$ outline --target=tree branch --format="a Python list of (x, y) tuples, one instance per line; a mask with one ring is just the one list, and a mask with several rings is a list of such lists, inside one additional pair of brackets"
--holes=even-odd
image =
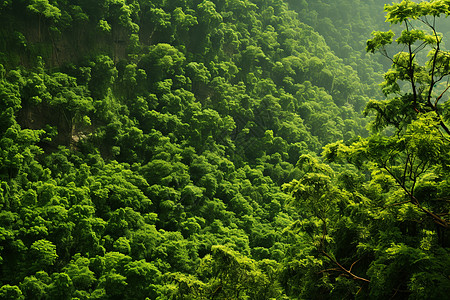
[(406, 186), (402, 184), (399, 180), (389, 169), (385, 164), (383, 167), (384, 171), (385, 170), (392, 176), (399, 186), (403, 189), (410, 199), (410, 202), (430, 217), (431, 217), (434, 222), (438, 225), (446, 229), (449, 229), (450, 227), (449, 223), (444, 219), (440, 217), (436, 214), (421, 206), (417, 198), (408, 190)]
[(450, 87), (450, 85), (447, 85), (446, 89), (436, 98), (434, 105), (434, 107), (437, 107), (437, 105), (439, 101), (447, 91)]
[[(321, 250), (321, 251), (323, 254), (325, 256), (336, 265), (337, 265), (340, 271), (341, 271), (346, 275), (355, 280), (357, 280), (362, 281), (366, 283), (370, 283), (370, 280), (358, 276), (352, 273), (350, 267), (350, 270), (347, 269), (334, 259), (327, 253), (322, 249)], [(352, 264), (352, 268), (353, 266), (357, 261)]]
[[(417, 93), (414, 76), (414, 70), (413, 61), (415, 56), (412, 50), (411, 43), (408, 43), (409, 62), (408, 63), (408, 71), (410, 79), (413, 96), (414, 107), (416, 110), (417, 98), (418, 98)], [(405, 25), (408, 32), (409, 30), (409, 26), (407, 21), (405, 19)]]
[(432, 105), (431, 102), (432, 91), (434, 87), (435, 82), (434, 81), (434, 77), (436, 66), (437, 57), (440, 50), (440, 43), (438, 39), (436, 31), (434, 27), (431, 27), (431, 28), (436, 39), (436, 47), (435, 52), (433, 58), (433, 62), (431, 70), (430, 80), (430, 84), (428, 93), (427, 98), (427, 103), (429, 103), (429, 105)]

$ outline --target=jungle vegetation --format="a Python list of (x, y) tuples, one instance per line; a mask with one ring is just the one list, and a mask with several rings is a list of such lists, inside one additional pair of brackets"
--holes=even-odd
[(450, 155), (450, 107), (449, 96), (450, 54), (446, 49), (450, 0), (384, 2), (377, 0), (4, 0), (0, 2), (0, 299), (395, 299), (445, 299), (450, 291)]

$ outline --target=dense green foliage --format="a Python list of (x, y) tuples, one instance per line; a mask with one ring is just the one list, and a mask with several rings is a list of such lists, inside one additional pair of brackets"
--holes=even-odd
[[(349, 0), (330, 1), (234, 0), (8, 0), (0, 2), (0, 299), (254, 299), (443, 298), (450, 289), (448, 169), (449, 108), (446, 99), (449, 56), (434, 19), (450, 13), (450, 1), (439, 0), (417, 4), (407, 0), (385, 7), (388, 22), (404, 27), (390, 58), (387, 49), (395, 33), (376, 30), (367, 44), (367, 52), (382, 52), (393, 66), (385, 73), (381, 91), (377, 85), (383, 72), (381, 57), (365, 53), (365, 42), (373, 29), (385, 29), (382, 11), (384, 2)], [(371, 115), (370, 136), (365, 115)]]

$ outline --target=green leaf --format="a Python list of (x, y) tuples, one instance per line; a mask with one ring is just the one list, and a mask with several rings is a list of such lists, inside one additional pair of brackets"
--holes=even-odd
[(372, 34), (373, 38), (368, 40), (367, 42), (366, 51), (369, 52), (373, 53), (384, 46), (392, 43), (395, 34), (394, 34), (391, 30), (386, 32), (380, 31), (373, 31)]
[(391, 5), (385, 5), (384, 9), (387, 13), (386, 18), (386, 22), (389, 22), (393, 24), (402, 23), (408, 19), (416, 19), (418, 16), (418, 12), (420, 12), (420, 8), (418, 4), (410, 0), (404, 0), (399, 3), (394, 3)]

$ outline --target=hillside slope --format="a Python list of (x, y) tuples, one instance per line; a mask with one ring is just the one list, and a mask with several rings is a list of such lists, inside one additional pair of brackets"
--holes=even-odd
[[(371, 13), (380, 1), (341, 0), (332, 5), (316, 1), (246, 0), (105, 0), (93, 1), (19, 0), (0, 3), (0, 299), (289, 299), (333, 295), (341, 297), (357, 294), (359, 286), (326, 274), (316, 268), (331, 262), (325, 258), (315, 259), (318, 249), (308, 237), (322, 226), (315, 210), (338, 211), (350, 202), (356, 213), (361, 199), (376, 197), (375, 183), (366, 181), (370, 171), (345, 164), (324, 165), (317, 157), (324, 148), (329, 155), (336, 142), (348, 145), (368, 135), (363, 110), (370, 97), (381, 96), (377, 87), (383, 66), (365, 54), (364, 48), (371, 26), (378, 26), (379, 19)], [(349, 225), (339, 218), (335, 235), (347, 242), (354, 236), (363, 235), (353, 223)], [(309, 173), (318, 174), (303, 191), (297, 181)], [(349, 241), (348, 248), (337, 246), (336, 256), (354, 252), (356, 246)], [(334, 289), (329, 280), (339, 282)], [(356, 187), (368, 188), (361, 193)]]

